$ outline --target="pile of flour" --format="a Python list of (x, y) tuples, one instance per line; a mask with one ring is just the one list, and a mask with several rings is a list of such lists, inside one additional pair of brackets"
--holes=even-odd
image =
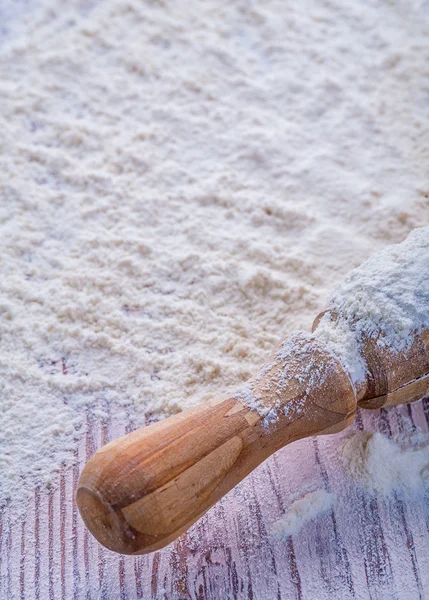
[[(410, 501), (422, 499), (429, 490), (429, 434), (418, 430), (406, 432), (389, 437), (379, 432), (355, 432), (344, 440), (341, 452), (344, 478), (341, 486), (355, 486), (371, 496), (375, 495), (384, 500), (397, 496), (404, 498)], [(335, 504), (345, 502), (344, 496), (321, 489), (317, 489), (294, 500), (290, 505), (284, 515), (275, 521), (272, 527), (272, 535), (281, 540), (298, 533), (311, 521), (315, 521), (329, 512)], [(350, 508), (349, 502), (346, 508)]]
[(419, 496), (429, 488), (429, 435), (422, 432), (416, 432), (406, 436), (398, 435), (390, 438), (379, 432), (372, 433), (364, 432), (357, 432), (347, 439), (343, 446), (342, 457), (346, 474), (369, 493), (387, 496), (395, 492), (408, 496)]
[(335, 502), (335, 495), (322, 489), (317, 489), (292, 502), (284, 516), (276, 520), (272, 527), (272, 535), (278, 539), (283, 540), (292, 535), (296, 535), (307, 523), (316, 519), (330, 512)]
[(1, 106), (0, 283), (0, 504), (13, 494), (17, 500), (37, 484), (55, 483), (54, 473), (69, 460), (84, 429), (85, 410), (110, 407), (112, 413), (127, 409), (137, 425), (147, 414), (166, 415), (233, 388), (252, 375), (281, 338), (292, 329), (309, 329), (314, 316), (325, 307), (329, 293), (348, 271), (378, 249), (402, 239), (429, 216), (425, 130), (427, 115), (427, 26), (419, 4), (354, 5), (319, 1), (287, 7), (275, 0), (256, 5), (211, 0), (199, 5), (115, 0), (95, 2), (41, 0), (33, 3), (7, 3), (2, 9), (0, 48)]
[(389, 247), (373, 256), (362, 265), (351, 272), (333, 294), (329, 302), (329, 311), (321, 319), (314, 333), (317, 339), (324, 342), (340, 360), (355, 384), (365, 380), (366, 366), (362, 353), (365, 338), (375, 338), (378, 345), (399, 353), (410, 348), (417, 333), (429, 327), (429, 227), (423, 227), (412, 232), (403, 243)]

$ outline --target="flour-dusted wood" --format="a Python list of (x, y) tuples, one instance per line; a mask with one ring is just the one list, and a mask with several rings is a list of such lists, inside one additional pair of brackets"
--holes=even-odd
[[(72, 501), (76, 483), (76, 475), (94, 451), (110, 439), (125, 433), (134, 423), (114, 416), (103, 422), (90, 413), (87, 420), (86, 435), (79, 447), (76, 467), (61, 474), (61, 485), (53, 491), (41, 490), (29, 501), (24, 522), (13, 520), (6, 509), (0, 515), (0, 597), (5, 600), (189, 600), (329, 600), (389, 600), (393, 598), (424, 599), (429, 595), (429, 510), (424, 502), (411, 503), (346, 493), (338, 458), (343, 434), (302, 440), (277, 452), (232, 491), (184, 535), (164, 549), (145, 556), (122, 556), (104, 549), (86, 530)], [(277, 541), (270, 533), (272, 524), (288, 506), (291, 498), (299, 496), (307, 481), (314, 487), (329, 489), (341, 495), (341, 500), (331, 513), (306, 526), (299, 534), (284, 542)], [(402, 422), (429, 431), (429, 401), (423, 401), (413, 405), (373, 411), (360, 411), (353, 427), (387, 434), (399, 432)]]
[[(428, 391), (429, 360), (427, 348), (429, 335), (424, 332), (418, 335), (408, 350), (400, 353), (378, 345), (373, 338), (366, 341), (364, 357), (367, 375), (364, 384), (356, 391), (341, 364), (324, 345), (304, 334), (294, 335), (271, 358), (249, 385), (253, 403), (257, 398), (259, 410), (249, 408), (240, 396), (210, 401), (201, 406), (127, 435), (105, 446), (89, 461), (80, 478), (77, 494), (77, 502), (85, 523), (98, 540), (110, 549), (127, 554), (147, 553), (159, 549), (172, 541), (187, 529), (215, 503), (268, 457), (282, 446), (306, 436), (339, 431), (352, 423), (358, 402), (368, 408), (409, 402), (422, 398)], [(263, 414), (269, 415), (276, 409), (274, 422), (267, 424)]]
[[(315, 344), (311, 352), (299, 353), (300, 360), (290, 375), (290, 380), (279, 399), (282, 408), (275, 422), (268, 426), (262, 415), (233, 397), (208, 402), (201, 406), (132, 433), (105, 446), (91, 459), (81, 475), (77, 495), (78, 505), (84, 520), (91, 532), (110, 549), (129, 554), (150, 552), (166, 545), (188, 528), (207, 510), (269, 456), (281, 447), (304, 436), (341, 430), (352, 422), (356, 408), (355, 394), (349, 379), (338, 361), (320, 345)], [(283, 370), (279, 362), (264, 377), (256, 378), (253, 386), (270, 405), (272, 394), (266, 386)], [(309, 389), (305, 374), (316, 363), (323, 374)]]

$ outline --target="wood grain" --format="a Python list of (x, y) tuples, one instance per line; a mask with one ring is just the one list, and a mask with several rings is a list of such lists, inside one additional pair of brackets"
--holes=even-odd
[[(8, 510), (3, 511), (0, 523), (0, 596), (1, 600), (32, 599), (147, 600), (303, 599), (307, 600), (342, 599), (411, 600), (429, 597), (429, 506), (427, 502), (405, 503), (399, 499), (370, 501), (364, 496), (345, 489), (338, 461), (338, 448), (343, 434), (299, 441), (281, 450), (269, 459), (177, 541), (163, 550), (143, 557), (124, 557), (105, 550), (87, 533), (71, 501), (77, 473), (91, 451), (112, 438), (125, 433), (134, 423), (112, 415), (102, 422), (88, 412), (86, 432), (79, 448), (76, 467), (63, 472), (54, 491), (38, 490), (30, 500), (24, 518), (13, 521)], [(323, 487), (341, 494), (342, 499), (331, 513), (306, 526), (300, 534), (284, 542), (275, 541), (270, 534), (270, 525), (287, 507), (293, 498), (301, 495), (310, 482), (312, 489)], [(410, 406), (372, 411), (360, 411), (355, 427), (382, 431), (388, 435), (399, 430), (404, 422), (428, 430), (429, 404), (427, 400)]]

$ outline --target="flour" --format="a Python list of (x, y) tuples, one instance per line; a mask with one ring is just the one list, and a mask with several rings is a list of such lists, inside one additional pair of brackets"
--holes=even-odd
[[(299, 417), (305, 413), (308, 392), (324, 382), (328, 376), (337, 371), (338, 361), (336, 354), (332, 352), (330, 356), (326, 356), (326, 346), (311, 334), (303, 331), (299, 331), (292, 334), (284, 341), (269, 362), (262, 365), (254, 379), (240, 386), (234, 393), (234, 397), (263, 416), (266, 425), (278, 420), (280, 414)], [(284, 402), (284, 396), (290, 387), (294, 388), (297, 383), (304, 392), (301, 397), (297, 398), (292, 402)], [(260, 390), (257, 384), (264, 379), (264, 387)], [(323, 363), (319, 362), (321, 353), (325, 356)]]
[[(429, 489), (429, 434), (419, 431), (410, 431), (389, 437), (379, 432), (368, 432), (360, 431), (349, 435), (343, 443), (341, 454), (344, 478), (341, 485), (350, 488), (353, 484), (368, 494), (386, 500), (397, 494), (408, 500), (422, 499)], [(325, 489), (317, 489), (293, 501), (283, 516), (276, 520), (272, 526), (272, 535), (281, 540), (298, 533), (310, 521), (315, 521), (330, 511), (335, 504), (345, 504), (345, 496), (335, 492), (328, 493)]]
[(335, 495), (322, 489), (318, 489), (303, 496), (292, 503), (285, 514), (273, 524), (272, 529), (273, 536), (281, 540), (293, 535), (297, 535), (308, 522), (320, 517), (330, 512), (336, 500)]
[[(289, 404), (283, 405), (281, 395), (290, 381), (295, 380), (302, 384), (303, 389), (311, 389), (322, 383), (330, 368), (336, 367), (327, 360), (323, 365), (319, 364), (314, 352), (321, 343), (333, 356), (340, 361), (354, 384), (364, 381), (367, 371), (363, 350), (366, 339), (374, 338), (378, 345), (397, 353), (410, 349), (417, 333), (429, 328), (429, 280), (427, 276), (429, 269), (429, 226), (414, 230), (403, 243), (386, 248), (373, 256), (349, 274), (344, 281), (333, 293), (328, 304), (328, 310), (322, 317), (313, 333), (299, 332), (290, 336), (277, 352), (272, 363), (263, 365), (256, 377), (256, 382), (275, 366), (280, 366), (280, 376), (272, 377), (268, 391), (273, 400), (269, 402), (254, 390), (254, 383), (247, 383), (238, 390), (236, 397), (242, 400), (250, 407), (272, 421), (278, 417), (279, 410), (285, 412), (289, 411)], [(302, 364), (307, 364), (306, 372), (301, 372)], [(305, 396), (301, 402), (305, 405)]]
[(329, 304), (329, 311), (322, 317), (314, 334), (319, 340), (324, 341), (342, 362), (353, 382), (357, 383), (364, 380), (367, 368), (361, 351), (366, 338), (374, 338), (379, 346), (388, 348), (397, 353), (409, 349), (413, 342), (417, 333), (429, 327), (429, 279), (427, 275), (429, 271), (429, 226), (413, 231), (403, 243), (389, 247), (372, 257), (358, 268), (352, 271), (332, 295)]
[[(313, 334), (299, 333), (291, 336), (275, 355), (274, 362), (263, 365), (256, 380), (272, 370), (277, 362), (282, 365), (280, 378), (273, 377), (268, 391), (275, 401), (270, 404), (258, 397), (251, 384), (242, 387), (241, 398), (248, 406), (264, 415), (266, 422), (275, 421), (280, 412), (288, 413), (291, 404), (282, 405), (281, 392), (290, 380), (297, 380), (307, 389), (320, 384), (326, 374), (312, 355), (317, 344), (324, 343), (334, 356), (340, 360), (354, 383), (362, 381), (367, 373), (362, 351), (365, 338), (375, 338), (378, 344), (399, 353), (411, 346), (416, 334), (429, 326), (429, 227), (414, 230), (403, 243), (384, 249), (351, 272), (330, 297), (329, 311), (323, 316)], [(345, 442), (342, 455), (346, 475), (369, 493), (387, 496), (397, 493), (413, 496), (424, 493), (429, 487), (429, 436), (419, 433), (391, 438), (379, 433), (357, 432)], [(323, 490), (317, 490), (293, 502), (284, 516), (273, 524), (273, 535), (280, 539), (297, 534), (308, 521), (316, 519), (330, 510), (336, 497)], [(296, 417), (305, 409), (305, 395), (297, 406), (294, 402), (293, 410)], [(303, 365), (303, 358), (308, 366), (307, 372), (301, 372), (294, 364)]]
[(369, 493), (378, 495), (389, 496), (396, 492), (408, 496), (422, 495), (429, 487), (429, 435), (419, 432), (406, 437), (399, 435), (389, 438), (381, 433), (356, 432), (343, 445), (342, 456), (345, 471), (348, 476)]
[(55, 472), (70, 460), (84, 429), (87, 409), (102, 418), (106, 410), (119, 416), (126, 409), (136, 426), (148, 415), (165, 416), (238, 386), (254, 373), (279, 341), (292, 329), (309, 329), (314, 316), (325, 307), (329, 293), (348, 271), (378, 249), (400, 240), (429, 217), (425, 128), (427, 116), (427, 28), (418, 5), (347, 5), (317, 2), (291, 8), (273, 0), (259, 6), (238, 2), (172, 3), (112, 0), (90, 3), (43, 0), (17, 14), (19, 3), (6, 3), (0, 63), (1, 140), (0, 247), (2, 274), (0, 281), (0, 503), (12, 496), (18, 501), (40, 484), (56, 483)]

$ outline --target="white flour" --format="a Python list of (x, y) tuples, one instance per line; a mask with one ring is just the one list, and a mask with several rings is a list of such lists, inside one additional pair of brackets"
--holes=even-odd
[(156, 3), (116, 0), (92, 3), (44, 1), (19, 14), (14, 2), (5, 7), (5, 35), (0, 57), (1, 148), (0, 247), (2, 274), (0, 281), (0, 501), (23, 497), (36, 484), (49, 482), (62, 463), (71, 459), (86, 408), (104, 403), (117, 413), (126, 404), (138, 423), (146, 413), (168, 414), (231, 388), (248, 378), (289, 330), (307, 328), (343, 275), (378, 249), (399, 240), (429, 217), (426, 152), (427, 86), (429, 68), (426, 25), (419, 4), (356, 5), (321, 2), (290, 6), (272, 0), (260, 6), (240, 2)]
[(331, 311), (322, 317), (314, 334), (318, 339), (326, 343), (340, 360), (355, 384), (365, 379), (366, 367), (361, 351), (366, 338), (375, 338), (380, 346), (389, 348), (398, 353), (409, 348), (415, 338), (415, 334), (429, 327), (429, 226), (413, 231), (403, 243), (389, 247), (375, 255), (358, 268), (352, 271), (332, 295), (329, 304), (329, 309), (336, 313), (337, 319), (333, 319)]
[(335, 501), (335, 496), (332, 494), (322, 489), (318, 489), (303, 496), (303, 497), (292, 502), (284, 516), (279, 519), (273, 524), (272, 533), (277, 539), (284, 539), (292, 535), (296, 535), (303, 527), (307, 523), (331, 511)]
[[(358, 431), (347, 437), (342, 446), (341, 455), (345, 478), (341, 480), (341, 487), (353, 485), (371, 495), (376, 495), (387, 500), (396, 494), (410, 500), (421, 499), (429, 489), (429, 434), (421, 431), (413, 431), (388, 437), (380, 432), (371, 432)], [(293, 501), (283, 516), (276, 520), (272, 526), (272, 535), (282, 541), (292, 535), (297, 535), (309, 521), (314, 521), (330, 511), (335, 504), (346, 504), (347, 511), (354, 508), (340, 491), (329, 493), (323, 489), (317, 489)]]
[(395, 492), (404, 494), (408, 496), (420, 495), (429, 488), (429, 435), (418, 432), (407, 437), (401, 436), (390, 438), (380, 433), (357, 432), (344, 442), (342, 454), (345, 472), (364, 489), (373, 494), (390, 495)]

